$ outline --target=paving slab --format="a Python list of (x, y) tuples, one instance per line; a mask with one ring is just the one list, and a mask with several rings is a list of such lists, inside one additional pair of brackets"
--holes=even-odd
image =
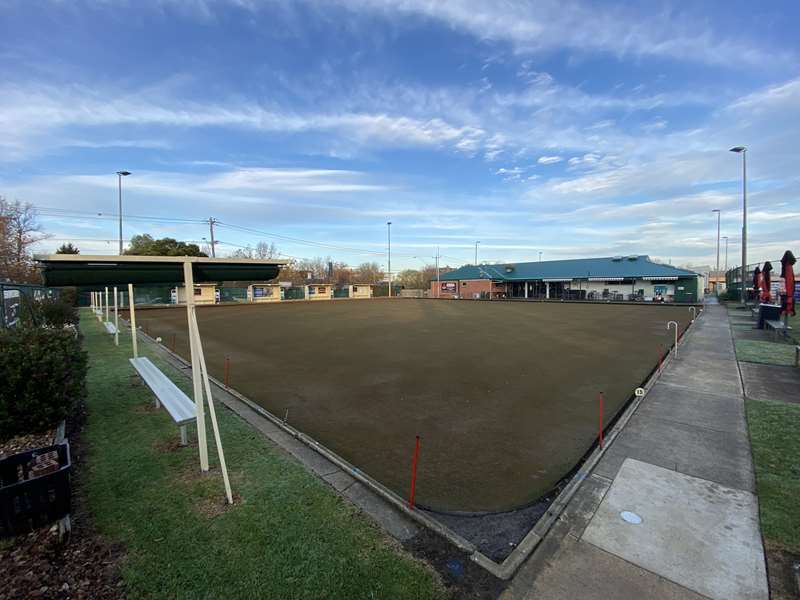
[(625, 460), (629, 457), (735, 488), (754, 492), (755, 484), (748, 436), (743, 432), (718, 430), (656, 417), (643, 412), (637, 412), (620, 435), (609, 448), (595, 469), (595, 473), (613, 480)]
[(539, 567), (538, 575), (527, 593), (521, 594), (512, 587), (502, 598), (524, 598), (528, 600), (637, 600), (649, 599), (670, 600), (703, 600), (705, 597), (592, 545), (567, 536), (562, 541), (555, 555)]
[(785, 366), (780, 366), (742, 362), (740, 366), (745, 389), (745, 393), (748, 398), (755, 400), (777, 401), (795, 403), (800, 403), (800, 368)]
[(710, 369), (704, 369), (704, 364), (692, 364), (689, 369), (681, 371), (674, 369), (667, 369), (661, 377), (660, 381), (689, 389), (698, 392), (722, 394), (732, 396), (739, 396), (742, 392), (741, 384), (738, 372), (728, 368), (721, 372), (715, 372)]
[[(768, 600), (769, 596), (759, 527), (757, 499), (754, 494), (627, 458), (581, 539), (640, 567), (714, 600)], [(632, 511), (642, 520), (638, 524), (627, 522), (621, 516), (622, 511)]]
[(681, 387), (661, 383), (653, 387), (639, 407), (637, 413), (642, 416), (664, 419), (687, 425), (694, 425), (705, 428), (720, 431), (736, 432), (745, 436), (747, 431), (745, 420), (744, 404), (740, 396), (729, 396), (699, 392)]

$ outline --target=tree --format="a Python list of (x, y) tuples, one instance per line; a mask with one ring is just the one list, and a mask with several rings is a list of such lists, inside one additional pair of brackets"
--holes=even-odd
[(408, 269), (400, 272), (397, 276), (396, 283), (407, 289), (430, 289), (430, 282), (436, 278), (436, 269), (434, 265), (427, 265), (420, 269)]
[(234, 258), (251, 258), (265, 260), (279, 257), (280, 253), (274, 243), (269, 243), (261, 241), (256, 244), (255, 248), (250, 247), (249, 245), (245, 248), (240, 248), (233, 252), (231, 256)]
[(384, 277), (384, 271), (377, 262), (366, 262), (357, 267), (354, 273), (354, 279), (355, 283), (374, 284), (380, 282)]
[(70, 242), (61, 245), (56, 251), (56, 254), (73, 254), (75, 255), (80, 254), (80, 250)]
[(19, 282), (40, 283), (40, 278), (35, 270), (32, 253), (32, 246), (48, 237), (41, 232), (41, 227), (37, 221), (34, 207), (28, 203), (23, 203), (18, 200), (10, 201), (0, 195), (0, 280), (7, 280)]
[(152, 256), (207, 256), (206, 252), (202, 252), (197, 244), (182, 242), (172, 238), (167, 238), (154, 239), (150, 234), (143, 234), (139, 235), (135, 235), (131, 238), (129, 247), (123, 253), (127, 255)]

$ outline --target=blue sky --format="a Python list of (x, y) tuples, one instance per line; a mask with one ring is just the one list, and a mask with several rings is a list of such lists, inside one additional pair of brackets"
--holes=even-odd
[(482, 262), (546, 259), (642, 253), (683, 265), (714, 264), (717, 208), (722, 209), (722, 234), (730, 237), (729, 265), (738, 264), (741, 217), (741, 157), (726, 150), (740, 144), (748, 146), (750, 261), (775, 259), (788, 247), (800, 251), (800, 160), (800, 49), (796, 30), (800, 9), (796, 2), (502, 2), (403, 0), (260, 1), (256, 0), (0, 1), (0, 194), (43, 207), (41, 221), (54, 238), (40, 247), (44, 252), (71, 238), (86, 253), (115, 253), (117, 169), (133, 171), (124, 182), (126, 236), (146, 232), (197, 241), (209, 236), (200, 219), (217, 218), (220, 254), (260, 240), (273, 241), (287, 257), (328, 256), (354, 265), (370, 259), (385, 264), (386, 220), (392, 220), (393, 270), (430, 264), (438, 246), (448, 264), (471, 263), (477, 239)]

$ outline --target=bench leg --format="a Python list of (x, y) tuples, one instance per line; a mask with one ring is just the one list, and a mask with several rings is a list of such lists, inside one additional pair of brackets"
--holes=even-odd
[(185, 447), (188, 443), (187, 434), (187, 428), (185, 425), (180, 427), (180, 431), (181, 445)]
[(156, 395), (155, 400), (155, 407), (156, 409), (160, 409), (160, 403), (158, 398)]

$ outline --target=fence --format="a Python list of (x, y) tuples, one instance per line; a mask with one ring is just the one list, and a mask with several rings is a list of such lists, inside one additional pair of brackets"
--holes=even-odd
[(56, 290), (37, 285), (2, 282), (0, 286), (0, 327), (6, 328), (18, 326), (26, 310), (29, 310), (30, 303), (44, 299), (57, 296)]

